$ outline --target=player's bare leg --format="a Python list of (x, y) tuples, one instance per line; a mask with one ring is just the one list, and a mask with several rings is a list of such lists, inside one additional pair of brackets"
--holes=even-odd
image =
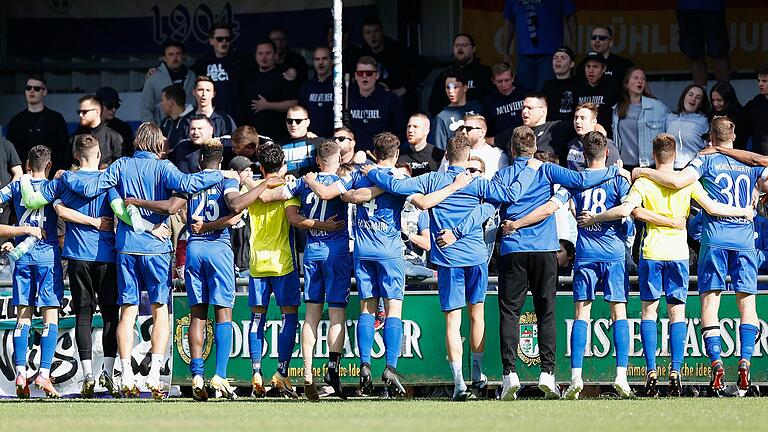
[(658, 375), (656, 369), (656, 353), (658, 342), (657, 324), (658, 314), (657, 310), (659, 301), (643, 301), (641, 315), (642, 319), (641, 324), (641, 337), (646, 365), (646, 380), (644, 390), (645, 396), (650, 397), (655, 397), (658, 393)]
[(571, 382), (563, 397), (567, 399), (578, 399), (580, 393), (583, 389), (582, 367), (584, 352), (586, 346), (588, 323), (590, 318), (592, 301), (579, 301), (574, 303), (574, 326), (571, 333)]
[(700, 294), (701, 310), (702, 336), (704, 340), (706, 353), (710, 360), (712, 368), (710, 386), (712, 390), (715, 394), (719, 394), (725, 387), (725, 382), (724, 380), (725, 372), (721, 358), (721, 344), (720, 327), (718, 315), (720, 302), (720, 291), (708, 291)]
[(205, 386), (205, 382), (202, 357), (204, 333), (207, 319), (208, 304), (198, 304), (191, 307), (190, 320), (190, 324), (188, 332), (188, 339), (191, 357), (190, 366), (190, 371), (192, 375), (192, 393), (193, 399), (200, 401), (205, 401), (209, 398)]
[(138, 305), (123, 305), (121, 309), (120, 319), (117, 330), (118, 353), (120, 358), (122, 375), (121, 382), (121, 390), (124, 396), (129, 397), (137, 397), (140, 391), (136, 385), (131, 364), (131, 357), (134, 341), (134, 328), (138, 312)]
[(737, 383), (738, 393), (740, 397), (745, 396), (751, 384), (750, 370), (751, 360), (758, 335), (760, 326), (756, 310), (755, 295), (741, 292), (736, 292), (737, 305), (740, 315), (739, 335), (740, 337), (740, 350), (741, 356), (738, 365), (738, 376)]
[(330, 326), (328, 332), (329, 355), (328, 372), (325, 376), (325, 382), (333, 388), (336, 395), (342, 399), (346, 399), (343, 393), (340, 380), (340, 360), (343, 352), (345, 339), (346, 315), (346, 308), (333, 307), (329, 307), (329, 312)]
[(473, 394), (478, 397), (482, 396), (486, 389), (488, 380), (483, 371), (482, 365), (483, 361), (485, 345), (485, 334), (484, 303), (468, 304), (468, 308), (470, 323), (470, 347), (472, 355), (471, 361), (472, 370), (471, 368), (472, 388)]
[(312, 368), (312, 363), (317, 337), (317, 328), (322, 311), (323, 305), (318, 303), (306, 303), (305, 316), (301, 331), (301, 343), (304, 366), (304, 391), (307, 398), (314, 401), (319, 400), (319, 395), (314, 380)]
[(160, 372), (165, 360), (165, 355), (168, 345), (170, 333), (169, 328), (169, 316), (167, 304), (153, 303), (152, 307), (153, 325), (151, 335), (151, 357), (150, 370), (146, 381), (146, 385), (150, 390), (154, 399), (159, 400), (166, 397), (164, 385), (160, 378)]

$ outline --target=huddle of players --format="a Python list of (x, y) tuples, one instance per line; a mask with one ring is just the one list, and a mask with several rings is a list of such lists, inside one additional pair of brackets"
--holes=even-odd
[[(730, 149), (734, 138), (733, 123), (722, 117), (712, 121), (711, 139), (718, 153), (697, 156), (682, 172), (672, 172), (675, 138), (662, 133), (653, 141), (657, 170), (642, 168), (632, 174), (642, 177), (631, 187), (615, 168), (605, 169), (606, 139), (598, 132), (585, 138), (585, 156), (590, 169), (580, 174), (532, 159), (536, 141), (530, 129), (521, 126), (513, 135), (513, 147), (522, 163), (501, 170), (493, 180), (470, 177), (464, 170), (471, 146), (463, 134), (450, 138), (446, 151), (449, 170), (405, 179), (395, 168), (400, 140), (385, 132), (374, 138), (377, 165), (339, 177), (339, 148), (330, 140), (318, 145), (319, 174), (311, 174), (283, 186), (284, 157), (279, 145), (260, 146), (259, 159), (264, 181), (254, 182), (248, 169), (240, 173), (240, 184), (219, 172), (223, 148), (216, 142), (205, 143), (201, 151), (201, 173), (185, 175), (157, 156), (162, 154), (162, 133), (148, 122), (138, 128), (134, 157), (120, 159), (103, 172), (98, 172), (98, 142), (86, 135), (75, 144), (81, 168), (49, 182), (50, 154), (43, 146), (31, 149), (28, 167), (33, 179), (15, 182), (0, 191), (0, 199), (13, 201), (20, 218), (19, 227), (2, 227), (0, 234), (44, 238), (16, 264), (13, 303), (20, 307), (14, 339), (17, 395), (29, 396), (25, 364), (32, 308), (42, 307), (44, 319), (40, 370), (34, 382), (50, 396), (58, 396), (49, 377), (57, 333), (56, 318), (63, 290), (55, 227), (57, 215), (68, 221), (63, 256), (70, 259), (70, 278), (78, 321), (76, 333), (83, 368), (88, 373), (90, 331), (77, 334), (86, 324), (79, 314), (92, 316), (96, 296), (105, 319), (105, 365), (98, 379), (113, 394), (137, 395), (130, 354), (140, 289), (146, 290), (153, 305), (152, 362), (146, 383), (155, 398), (165, 397), (159, 375), (168, 341), (168, 302), (171, 276), (169, 235), (162, 223), (186, 203), (189, 234), (185, 279), (193, 315), (189, 333), (194, 398), (207, 400), (202, 361), (203, 330), (209, 303), (215, 308), (216, 374), (208, 384), (218, 394), (234, 399), (234, 390), (226, 380), (226, 367), (232, 341), (231, 310), (234, 300), (234, 272), (228, 230), (247, 207), (252, 226), (249, 304), (253, 311), (248, 340), (253, 368), (253, 394), (265, 396), (261, 367), (266, 307), (273, 292), (284, 318), (278, 340), (278, 369), (270, 381), (284, 396), (297, 397), (287, 373), (298, 324), (297, 311), (302, 295), (289, 237), (289, 224), (307, 229), (304, 300), (308, 307), (302, 335), (305, 366), (304, 391), (309, 399), (319, 399), (311, 370), (312, 354), (323, 300), (330, 304), (329, 363), (325, 381), (343, 398), (339, 377), (350, 271), (354, 271), (362, 304), (356, 335), (361, 357), (360, 392), (368, 395), (372, 389), (370, 360), (374, 331), (374, 315), (380, 296), (388, 310), (383, 334), (387, 364), (381, 378), (398, 395), (406, 393), (395, 370), (400, 352), (404, 271), (399, 216), (406, 199), (429, 211), (432, 242), (449, 230), (456, 239), (432, 247), (431, 260), (437, 266), (440, 303), (445, 315), (448, 359), (455, 380), (454, 401), (471, 398), (462, 375), (461, 309), (469, 304), (473, 389), (488, 383), (482, 371), (484, 336), (483, 304), (487, 285), (488, 251), (483, 239), (483, 223), (495, 206), (515, 203), (540, 176), (560, 183), (576, 204), (580, 223), (574, 277), (575, 322), (572, 334), (572, 382), (564, 397), (576, 398), (583, 387), (581, 368), (590, 305), (599, 286), (610, 303), (617, 357), (616, 388), (622, 396), (632, 396), (626, 378), (629, 338), (625, 306), (628, 288), (623, 256), (626, 227), (619, 220), (631, 214), (647, 223), (639, 272), (643, 315), (641, 334), (648, 369), (646, 395), (656, 394), (656, 308), (663, 293), (668, 303), (672, 357), (670, 388), (679, 394), (685, 332), (684, 307), (688, 278), (685, 222), (692, 197), (706, 210), (699, 272), (706, 351), (712, 362), (712, 387), (716, 392), (725, 387), (717, 312), (726, 274), (731, 275), (741, 313), (738, 388), (745, 392), (749, 385), (749, 362), (757, 333), (755, 305), (757, 255), (754, 251), (751, 200), (753, 190), (767, 172), (737, 161), (765, 163), (754, 155)], [(351, 260), (345, 227), (347, 205), (342, 202), (354, 204), (354, 252)], [(123, 369), (119, 390), (112, 380), (117, 350)], [(142, 218), (135, 227), (125, 205), (142, 206)], [(83, 394), (93, 393), (93, 372), (85, 374)], [(501, 395), (514, 398), (517, 388), (506, 386)], [(114, 214), (119, 219), (115, 235), (108, 221)], [(117, 347), (107, 341), (116, 326)], [(116, 274), (117, 294), (110, 292)]]

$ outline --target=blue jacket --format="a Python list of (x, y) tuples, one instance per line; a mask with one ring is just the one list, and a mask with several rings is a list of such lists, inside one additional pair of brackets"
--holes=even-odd
[[(642, 96), (641, 104), (642, 108), (638, 121), (638, 153), (640, 166), (649, 166), (653, 164), (652, 150), (653, 140), (658, 134), (666, 131), (666, 121), (669, 110), (667, 106), (662, 102), (656, 99)], [(618, 133), (618, 104), (613, 108), (612, 123), (613, 139), (616, 146), (621, 153), (622, 143)]]

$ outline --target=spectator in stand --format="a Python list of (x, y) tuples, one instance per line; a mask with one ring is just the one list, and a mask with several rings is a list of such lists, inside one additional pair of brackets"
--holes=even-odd
[(340, 149), (341, 166), (345, 169), (356, 170), (360, 166), (368, 162), (368, 157), (364, 151), (356, 151), (356, 143), (354, 133), (346, 127), (343, 127), (335, 129), (333, 140), (339, 145)]
[[(23, 172), (20, 159), (12, 143), (0, 135), (0, 189), (3, 188), (11, 182), (17, 180), (22, 176)], [(11, 224), (12, 205), (10, 200), (0, 204), (0, 224), (7, 225)], [(4, 242), (4, 238), (0, 238), (0, 242)]]
[(590, 52), (583, 62), (586, 81), (577, 85), (574, 91), (574, 101), (577, 106), (589, 102), (595, 104), (598, 108), (598, 122), (610, 132), (608, 138), (612, 138), (612, 133), (610, 130), (612, 111), (612, 107), (617, 103), (619, 97), (619, 93), (611, 78), (605, 75), (606, 68), (605, 59), (603, 55), (596, 52)]
[(299, 104), (288, 109), (286, 120), (286, 126), (289, 136), (289, 140), (281, 144), (285, 156), (284, 161), (288, 171), (298, 177), (308, 172), (317, 170), (316, 155), (316, 147), (323, 138), (308, 138), (307, 135), (310, 124), (310, 120), (306, 109)]
[[(583, 140), (586, 134), (596, 130), (597, 124), (597, 107), (593, 104), (587, 103), (576, 107), (573, 119), (574, 130), (578, 136), (570, 141), (568, 146), (567, 167), (572, 170), (583, 171), (586, 169), (586, 163), (584, 155), (584, 149)], [(606, 166), (611, 166), (621, 159), (619, 152), (612, 140), (608, 139), (607, 142), (608, 155), (606, 161)], [(605, 135), (604, 130), (599, 131)]]
[(213, 138), (214, 134), (214, 127), (211, 119), (204, 114), (193, 114), (188, 120), (188, 137), (180, 141), (170, 152), (167, 159), (171, 161), (180, 171), (187, 174), (192, 173), (200, 172), (199, 162), (200, 156), (200, 150), (204, 142)]
[(219, 110), (214, 107), (213, 102), (216, 95), (215, 90), (215, 85), (211, 78), (207, 76), (198, 76), (196, 80), (194, 92), (195, 99), (197, 103), (197, 109), (185, 115), (182, 119), (182, 131), (188, 132), (189, 123), (192, 118), (197, 115), (204, 115), (208, 117), (213, 127), (213, 137), (229, 137), (237, 127), (232, 117), (225, 112)]
[[(102, 104), (102, 120), (106, 123), (108, 127), (119, 133), (123, 141), (123, 156), (129, 156), (133, 154), (133, 130), (128, 124), (116, 116), (117, 111), (120, 107), (121, 103), (118, 92), (113, 87), (103, 87), (96, 91), (96, 97)], [(162, 94), (161, 96), (161, 107), (162, 105)]]
[(437, 171), (443, 158), (444, 154), (442, 150), (427, 142), (427, 138), (430, 130), (430, 125), (429, 118), (424, 114), (418, 113), (412, 115), (409, 119), (406, 128), (406, 138), (409, 144), (409, 149), (401, 154), (396, 162), (405, 164), (409, 167), (413, 177), (430, 172)]
[(179, 86), (173, 85), (165, 88), (161, 94), (160, 104), (164, 117), (160, 124), (160, 128), (168, 143), (168, 148), (174, 148), (179, 141), (184, 138), (187, 132), (186, 128), (186, 124), (183, 120), (184, 116), (192, 112), (195, 108), (190, 104), (186, 104), (186, 95), (183, 88)]
[(348, 100), (349, 126), (355, 134), (359, 151), (373, 151), (373, 135), (387, 131), (402, 131), (404, 123), (403, 109), (400, 100), (394, 92), (388, 90), (383, 86), (377, 84), (379, 77), (376, 60), (369, 56), (362, 56), (356, 66), (355, 77), (356, 85), (350, 86)]
[[(623, 80), (627, 72), (634, 64), (631, 60), (612, 53), (611, 49), (614, 45), (613, 33), (611, 27), (605, 26), (599, 26), (593, 28), (591, 35), (591, 50), (603, 56), (605, 67), (605, 76), (610, 77), (615, 86), (617, 92), (621, 92)], [(588, 59), (587, 57), (576, 67), (577, 78), (577, 82), (582, 83), (585, 81), (585, 66)]]
[(312, 123), (312, 132), (319, 136), (328, 137), (332, 136), (333, 132), (333, 82), (332, 75), (333, 71), (332, 58), (332, 52), (326, 47), (319, 47), (314, 50), (313, 59), (315, 73), (315, 77), (304, 84), (299, 92), (299, 104), (307, 109)]
[[(506, 0), (503, 15), (505, 20), (502, 38), (502, 49), (507, 63), (516, 65), (519, 83), (525, 88), (540, 91), (545, 81), (554, 78), (551, 66), (551, 55), (562, 44), (572, 46), (576, 40), (577, 25), (575, 12), (576, 8), (572, 0), (552, 0), (526, 1)], [(517, 61), (513, 62), (510, 55), (512, 39), (516, 40), (515, 51), (517, 55)], [(564, 23), (567, 31), (567, 40), (564, 41)]]
[(285, 79), (289, 81), (293, 81), (298, 88), (308, 80), (308, 66), (306, 60), (303, 56), (288, 48), (288, 42), (287, 31), (281, 27), (276, 27), (269, 32), (268, 39), (272, 41), (275, 45), (276, 50), (275, 61), (276, 65), (282, 72)]
[(482, 64), (476, 56), (476, 46), (473, 37), (465, 32), (454, 37), (452, 53), (454, 61), (452, 65), (438, 75), (433, 84), (429, 100), (429, 115), (436, 116), (449, 102), (442, 85), (448, 73), (452, 70), (461, 70), (467, 80), (467, 100), (482, 102), (492, 89), (491, 84), (492, 77), (491, 68)]
[(521, 116), (523, 103), (527, 90), (516, 82), (514, 72), (509, 64), (502, 62), (494, 65), (492, 69), (494, 89), (483, 100), (483, 110), (489, 126), (488, 141), (493, 143), (496, 135), (506, 130), (512, 129), (523, 124)]
[(768, 120), (768, 86), (768, 65), (758, 68), (756, 72), (758, 84), (758, 94), (744, 106), (744, 115), (745, 131), (751, 140), (751, 149), (755, 152), (764, 155), (768, 155)]
[(76, 137), (82, 134), (89, 134), (95, 137), (99, 144), (101, 157), (99, 167), (100, 169), (104, 169), (113, 162), (123, 156), (123, 141), (120, 134), (108, 127), (106, 123), (102, 119), (102, 105), (95, 95), (87, 95), (80, 98), (77, 113), (79, 117), (79, 126), (71, 138), (70, 147), (66, 155), (68, 159), (67, 167), (74, 164), (76, 160), (74, 156), (74, 152), (75, 148), (74, 144)]
[(466, 95), (468, 87), (467, 80), (462, 71), (457, 69), (448, 71), (445, 75), (444, 91), (448, 98), (449, 104), (433, 119), (434, 140), (435, 146), (440, 149), (444, 150), (449, 139), (462, 123), (463, 118), (469, 114), (482, 114), (482, 107), (479, 101), (467, 101)]
[[(355, 66), (359, 58), (363, 55), (361, 48), (354, 44), (349, 42), (350, 33), (346, 20), (342, 24), (342, 64), (343, 74), (348, 74), (351, 78), (354, 74)], [(327, 46), (333, 53), (333, 48), (334, 42), (333, 38), (334, 32), (333, 23), (329, 23), (324, 26), (327, 42)]]
[[(487, 124), (485, 118), (480, 115), (469, 115), (464, 118), (464, 123), (457, 131), (466, 135), (471, 145), (470, 151), (470, 155), (479, 157), (483, 161), (485, 168), (483, 177), (490, 180), (501, 169), (509, 165), (509, 157), (500, 149), (490, 145), (486, 142), (485, 138), (487, 130)], [(439, 171), (445, 172), (448, 167), (448, 162), (446, 158), (443, 158)]]
[(621, 159), (628, 170), (641, 166), (650, 166), (654, 164), (653, 153), (653, 139), (665, 130), (669, 108), (662, 102), (655, 98), (648, 87), (644, 71), (638, 67), (633, 67), (628, 70), (623, 82), (622, 94), (612, 113), (612, 124), (614, 142), (619, 150)]
[(380, 20), (376, 17), (365, 20), (362, 27), (364, 43), (362, 50), (363, 56), (369, 56), (375, 59), (380, 81), (384, 85), (396, 95), (401, 98), (407, 112), (416, 112), (418, 107), (418, 94), (417, 89), (428, 75), (430, 70), (427, 64), (419, 55), (414, 53), (407, 47), (394, 40), (383, 35), (383, 26)]
[(734, 148), (741, 149), (745, 149), (749, 137), (745, 130), (743, 115), (744, 113), (743, 108), (736, 95), (735, 89), (727, 82), (721, 83), (719, 82), (712, 87), (710, 91), (710, 100), (712, 108), (712, 113), (711, 117), (720, 116), (726, 116), (734, 123), (736, 138), (734, 142)]
[(248, 159), (253, 163), (257, 163), (256, 152), (262, 139), (272, 141), (267, 137), (260, 137), (255, 128), (246, 125), (238, 127), (232, 134), (231, 143), (231, 148), (225, 148), (222, 166), (229, 166), (231, 161), (240, 156)]
[(547, 121), (562, 120), (569, 120), (573, 117), (574, 111), (574, 104), (573, 91), (577, 82), (573, 76), (575, 64), (575, 58), (573, 50), (566, 46), (562, 46), (557, 49), (552, 58), (552, 68), (556, 78), (549, 80), (544, 83), (542, 93), (546, 96), (548, 107)]
[(679, 28), (679, 46), (681, 51), (689, 59), (694, 83), (706, 88), (707, 82), (707, 75), (706, 54), (714, 59), (715, 67), (714, 71), (716, 82), (728, 82), (730, 78), (730, 67), (729, 56), (730, 43), (728, 31), (725, 20), (726, 10), (726, 0), (678, 0), (677, 5), (677, 17)]
[(696, 156), (698, 152), (706, 146), (705, 135), (709, 130), (709, 123), (710, 105), (704, 88), (696, 84), (689, 84), (681, 94), (675, 111), (667, 115), (666, 126), (666, 132), (675, 137), (677, 148), (674, 164), (674, 169), (682, 169)]
[(184, 54), (182, 44), (176, 41), (167, 41), (162, 46), (162, 62), (156, 69), (151, 70), (145, 81), (142, 93), (141, 113), (140, 118), (142, 122), (153, 122), (160, 125), (163, 115), (160, 105), (160, 97), (163, 89), (171, 85), (178, 85), (185, 89), (187, 100), (192, 101), (196, 75), (184, 63)]
[(208, 43), (212, 47), (212, 51), (205, 55), (198, 58), (191, 68), (199, 76), (208, 76), (214, 82), (216, 98), (213, 102), (217, 108), (229, 114), (238, 124), (244, 121), (246, 103), (244, 96), (246, 74), (253, 62), (253, 58), (245, 53), (235, 49), (233, 45), (234, 35), (232, 25), (228, 23), (216, 23), (210, 28), (208, 36)]
[(69, 136), (66, 122), (61, 114), (45, 106), (45, 97), (48, 91), (46, 83), (42, 77), (37, 75), (32, 75), (27, 78), (25, 85), (25, 97), (27, 105), (26, 109), (15, 115), (9, 122), (6, 137), (14, 146), (21, 166), (25, 167), (29, 151), (35, 145), (44, 145), (52, 149), (52, 176), (57, 170), (67, 168), (68, 160), (66, 156), (69, 148)]
[(298, 103), (298, 89), (294, 83), (286, 80), (283, 76), (283, 72), (278, 68), (275, 61), (276, 51), (274, 43), (269, 40), (263, 40), (256, 45), (256, 67), (249, 75), (247, 95), (250, 102), (250, 110), (247, 123), (253, 126), (262, 133), (278, 141), (285, 140), (288, 136), (284, 123), (287, 110)]

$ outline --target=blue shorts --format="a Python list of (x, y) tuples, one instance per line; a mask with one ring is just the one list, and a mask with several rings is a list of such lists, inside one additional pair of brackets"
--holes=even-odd
[(317, 303), (322, 304), (325, 300), (330, 307), (343, 308), (348, 305), (352, 273), (352, 261), (350, 256), (330, 258), (325, 260), (304, 260), (304, 303)]
[(727, 274), (731, 276), (731, 285), (734, 291), (750, 294), (757, 294), (757, 251), (739, 251), (724, 249), (703, 244), (700, 249), (698, 265), (698, 288), (700, 293), (715, 290), (726, 290), (725, 278)]
[(294, 270), (284, 276), (258, 277), (249, 277), (249, 307), (266, 307), (269, 305), (270, 295), (274, 293), (277, 305), (280, 307), (289, 306), (299, 306), (301, 297), (300, 288), (300, 283), (297, 271)]
[(461, 267), (447, 267), (437, 266), (438, 292), (442, 311), (450, 311), (464, 307), (467, 303), (472, 304), (484, 303), (488, 284), (488, 268), (487, 264), (480, 264), (480, 265)]
[(209, 304), (231, 308), (234, 304), (235, 279), (234, 268), (234, 255), (231, 247), (225, 243), (218, 241), (195, 241), (187, 243), (185, 269), (185, 284), (190, 306), (200, 304)]
[(50, 264), (44, 265), (17, 263), (14, 268), (13, 273), (13, 283), (12, 304), (17, 305), (41, 307), (61, 307), (61, 303), (64, 291), (63, 280), (63, 273), (60, 260)]
[(404, 295), (405, 277), (405, 268), (404, 259), (400, 258), (394, 259), (386, 259), (377, 261), (373, 260), (368, 260), (354, 259), (354, 267), (355, 277), (360, 300), (381, 297), (389, 299), (393, 299), (402, 300)]
[(640, 296), (642, 301), (657, 301), (664, 293), (667, 303), (674, 304), (683, 304), (686, 302), (689, 280), (689, 264), (688, 260), (681, 260), (661, 261), (645, 259), (641, 257), (639, 262), (638, 269)]
[(118, 283), (118, 305), (138, 305), (140, 301), (140, 292), (145, 290), (151, 303), (165, 304), (169, 301), (171, 284), (171, 268), (172, 252), (162, 254), (152, 255), (140, 255), (117, 253)]
[(573, 296), (575, 302), (586, 301), (591, 301), (595, 299), (595, 295), (598, 290), (602, 292), (605, 301), (614, 302), (626, 303), (629, 289), (628, 279), (628, 275), (625, 270), (625, 260), (620, 261), (597, 262), (585, 261), (575, 261), (573, 269)]

